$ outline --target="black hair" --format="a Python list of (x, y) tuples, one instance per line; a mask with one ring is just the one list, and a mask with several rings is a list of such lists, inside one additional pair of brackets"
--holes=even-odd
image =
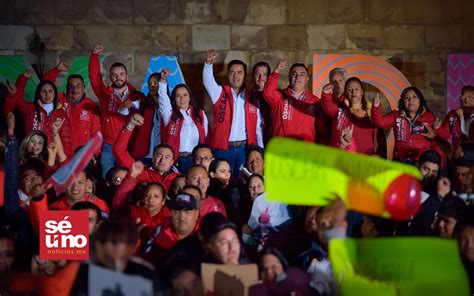
[(149, 82), (152, 77), (155, 77), (159, 82), (161, 78), (161, 72), (155, 72), (151, 74), (148, 79), (147, 82)]
[(354, 82), (352, 81), (359, 83), (360, 87), (361, 87), (361, 91), (363, 91), (361, 102), (362, 104), (362, 109), (365, 111), (367, 111), (367, 101), (365, 97), (365, 91), (364, 86), (361, 80), (357, 77), (351, 77), (347, 79), (345, 85), (344, 90), (345, 92), (350, 82)]
[(84, 85), (84, 77), (83, 79), (82, 75), (76, 74), (72, 74), (70, 75), (69, 75), (67, 79), (67, 83), (70, 83), (68, 82), (72, 79), (80, 79)]
[(105, 179), (111, 181), (113, 177), (116, 173), (120, 171), (124, 171), (129, 172), (129, 169), (127, 167), (123, 166), (115, 166), (108, 170), (105, 176)]
[(271, 72), (271, 68), (269, 64), (269, 63), (261, 61), (259, 62), (257, 62), (252, 68), (252, 74), (254, 74), (257, 68), (262, 67), (266, 67), (268, 72), (267, 73), (269, 76)]
[(301, 63), (295, 63), (290, 67), (289, 72), (292, 73), (290, 72), (294, 69), (292, 68), (299, 67), (303, 67), (309, 76), (309, 70), (305, 64)]
[(42, 160), (35, 158), (28, 158), (27, 162), (20, 166), (20, 172), (19, 176), (21, 180), (23, 176), (23, 175), (26, 171), (31, 170), (35, 171), (39, 176), (43, 176), (45, 168), (45, 164)]
[(225, 162), (230, 165), (229, 161), (225, 159), (221, 158), (217, 158), (219, 159), (215, 159), (210, 163), (209, 168), (209, 173), (212, 172), (216, 173), (217, 167), (221, 164), (219, 163)]
[(165, 198), (166, 200), (166, 191), (163, 185), (157, 182), (149, 182), (151, 183), (147, 183), (144, 188), (144, 193), (149, 190), (150, 187), (155, 186), (159, 187), (161, 192), (162, 192), (164, 200)]
[(172, 114), (171, 120), (175, 122), (183, 118), (183, 116), (179, 108), (176, 103), (175, 99), (176, 93), (179, 88), (184, 88), (188, 91), (190, 100), (189, 103), (190, 106), (193, 107), (193, 112), (191, 115), (194, 121), (196, 121), (202, 124), (203, 123), (203, 119), (201, 115), (201, 110), (198, 106), (192, 95), (190, 87), (185, 84), (181, 83), (177, 85), (176, 85), (173, 90), (171, 96), (171, 103), (173, 111), (173, 116)]
[(41, 80), (36, 89), (33, 103), (35, 108), (35, 112), (38, 122), (41, 122), (40, 104), (41, 92), (43, 86), (48, 84), (51, 85), (54, 93), (53, 106), (53, 110), (55, 110), (58, 104), (58, 91), (54, 83), (49, 80)]
[(214, 152), (213, 147), (212, 149), (209, 145), (205, 144), (199, 144), (195, 146), (192, 151), (192, 156), (193, 160), (195, 159), (197, 152), (200, 149), (208, 149), (210, 150), (213, 157), (214, 157)]
[(123, 63), (119, 62), (116, 62), (112, 64), (109, 71), (110, 71), (114, 68), (119, 67), (123, 67), (125, 69), (125, 73), (128, 74), (128, 71), (126, 67)]
[(231, 221), (227, 220), (225, 216), (218, 212), (210, 212), (203, 217), (201, 221), (201, 225), (200, 232), (205, 242), (210, 242), (214, 237), (216, 235), (221, 231), (228, 228), (233, 229), (237, 234), (237, 228), (235, 224)]
[(247, 183), (249, 183), (252, 178), (259, 178), (264, 184), (264, 180), (263, 176), (262, 176), (259, 174), (252, 174), (252, 175), (248, 177)]
[(241, 60), (231, 60), (228, 64), (227, 73), (229, 73), (232, 66), (237, 65), (242, 65), (244, 70), (244, 78), (246, 77), (247, 71), (247, 65)]
[(71, 210), (92, 210), (96, 212), (97, 216), (97, 222), (98, 224), (101, 220), (102, 216), (102, 212), (100, 208), (95, 204), (91, 202), (85, 201), (81, 201), (76, 203), (71, 207)]
[(199, 192), (200, 199), (202, 199), (201, 192), (200, 188), (198, 186), (190, 184), (187, 184), (178, 192), (181, 193), (185, 190), (188, 189), (193, 189)]
[(472, 206), (466, 210), (464, 214), (457, 222), (454, 228), (453, 233), (453, 237), (457, 237), (464, 229), (470, 227), (474, 228), (474, 207), (473, 209)]
[(473, 92), (474, 92), (474, 86), (470, 85), (466, 85), (462, 88), (461, 92), (461, 96), (465, 94), (464, 93), (468, 91)]
[(430, 162), (435, 164), (441, 167), (441, 157), (438, 152), (437, 152), (433, 150), (425, 150), (420, 156), (418, 162), (419, 166), (423, 165), (426, 162)]
[(263, 258), (267, 255), (272, 255), (278, 258), (283, 267), (284, 271), (288, 269), (289, 265), (288, 261), (281, 251), (278, 248), (271, 246), (264, 248), (259, 255), (258, 265), (260, 270), (263, 270)]
[(257, 145), (251, 145), (248, 147), (248, 151), (246, 155), (246, 157), (247, 161), (249, 157), (251, 152), (258, 152), (261, 156), (263, 160), (264, 158), (264, 149)]
[(131, 218), (123, 216), (116, 216), (112, 217), (108, 220), (103, 221), (99, 226), (94, 236), (94, 240), (99, 242), (104, 243), (108, 241), (117, 242), (124, 242), (134, 247), (138, 239), (138, 233), (136, 223)]
[(175, 152), (172, 146), (168, 144), (164, 143), (160, 143), (159, 145), (155, 146), (155, 148), (153, 150), (153, 155), (155, 155), (156, 151), (161, 148), (166, 148), (171, 150), (172, 151), (173, 159), (175, 155)]
[(418, 97), (420, 102), (420, 106), (416, 113), (416, 116), (419, 116), (423, 111), (424, 110), (431, 111), (428, 107), (427, 102), (422, 93), (419, 89), (413, 86), (409, 86), (402, 91), (398, 104), (398, 107), (399, 111), (403, 111), (403, 112), (407, 113), (407, 111), (404, 104), (404, 99), (406, 95), (407, 95), (409, 91), (414, 91), (417, 96)]
[(380, 217), (378, 217), (370, 215), (365, 215), (366, 220), (367, 219), (374, 224), (375, 229), (377, 230), (378, 236), (394, 236), (394, 235), (396, 228), (396, 224), (393, 220)]
[(456, 220), (460, 220), (461, 218), (464, 214), (467, 208), (467, 207), (463, 200), (460, 198), (456, 196), (448, 196), (444, 198), (440, 205), (437, 212), (440, 214), (447, 216)]

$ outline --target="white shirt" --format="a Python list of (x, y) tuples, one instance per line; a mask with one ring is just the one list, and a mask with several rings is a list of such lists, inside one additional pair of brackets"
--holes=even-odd
[(248, 222), (249, 227), (254, 230), (258, 228), (264, 226), (259, 221), (260, 216), (264, 215), (268, 215), (270, 219), (267, 226), (272, 227), (276, 227), (291, 219), (290, 218), (287, 204), (280, 203), (266, 200), (266, 193), (262, 193), (256, 197), (253, 203), (251, 213)]
[[(183, 116), (183, 124), (181, 128), (180, 135), (180, 141), (179, 152), (192, 152), (193, 148), (199, 144), (199, 131), (190, 114), (190, 108), (186, 111), (182, 109), (179, 110)], [(167, 84), (159, 81), (159, 89), (158, 93), (159, 97), (159, 105), (160, 113), (163, 119), (164, 125), (167, 126), (170, 122), (171, 117), (172, 113), (172, 108), (170, 99), (167, 93)], [(208, 121), (206, 116), (203, 111), (203, 124), (205, 135), (207, 138), (208, 130)]]
[[(122, 101), (123, 102), (126, 100), (129, 94), (129, 92), (128, 85), (126, 89), (123, 94), (121, 96), (117, 89), (114, 88), (114, 92)], [(132, 107), (129, 107), (139, 109), (140, 105), (140, 100), (137, 100), (132, 102)], [(129, 114), (129, 108), (127, 108), (126, 109), (120, 110), (118, 110), (118, 114), (119, 113), (126, 116)]]
[(153, 119), (153, 124), (150, 136), (150, 140), (149, 151), (147, 155), (146, 154), (146, 158), (152, 158), (153, 156), (153, 152), (155, 147), (161, 143), (161, 124), (159, 108), (158, 105), (155, 109)]
[[(245, 91), (242, 91), (237, 95), (232, 88), (233, 106), (233, 112), (230, 133), (228, 141), (242, 141), (247, 140), (245, 110)], [(213, 65), (205, 63), (203, 69), (203, 82), (214, 106), (218, 100), (222, 91), (222, 86), (216, 83), (213, 73)], [(259, 108), (257, 106), (257, 125), (256, 129), (258, 146), (263, 147), (262, 126), (262, 121)]]
[(46, 111), (48, 117), (50, 115), (54, 108), (54, 103), (41, 103), (42, 108)]

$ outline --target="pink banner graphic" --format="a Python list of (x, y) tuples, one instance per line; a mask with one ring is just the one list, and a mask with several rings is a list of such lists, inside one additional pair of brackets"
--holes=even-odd
[(474, 54), (448, 54), (447, 63), (447, 111), (456, 109), (460, 107), (460, 95), (462, 88), (466, 85), (474, 85)]

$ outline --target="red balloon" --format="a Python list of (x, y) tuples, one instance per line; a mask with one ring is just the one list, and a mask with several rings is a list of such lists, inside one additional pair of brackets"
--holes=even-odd
[(392, 181), (384, 193), (384, 198), (385, 210), (389, 212), (393, 220), (407, 220), (417, 213), (420, 207), (421, 199), (421, 184), (417, 179), (407, 174), (403, 174)]

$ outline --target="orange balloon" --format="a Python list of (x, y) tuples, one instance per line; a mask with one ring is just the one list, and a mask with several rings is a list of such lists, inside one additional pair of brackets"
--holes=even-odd
[(348, 184), (348, 197), (350, 209), (355, 211), (378, 216), (382, 216), (385, 211), (384, 204), (382, 196), (374, 187), (369, 184), (365, 182), (350, 180)]

